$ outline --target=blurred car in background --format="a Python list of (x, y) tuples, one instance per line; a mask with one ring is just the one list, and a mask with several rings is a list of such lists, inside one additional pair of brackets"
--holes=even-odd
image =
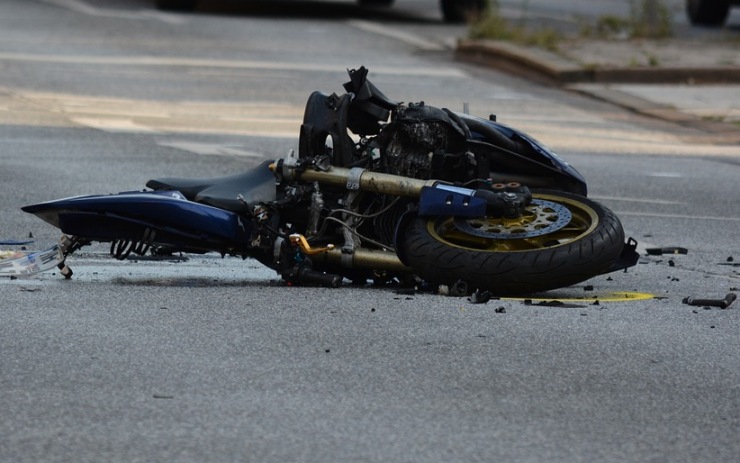
[[(439, 0), (443, 18), (448, 22), (464, 22), (469, 18), (481, 12), (485, 7), (487, 0)], [(209, 0), (155, 0), (158, 8), (163, 10), (178, 11), (191, 11), (197, 6), (200, 1), (205, 2)], [(360, 5), (371, 6), (391, 6), (395, 0), (356, 0)]]
[(731, 6), (740, 6), (740, 0), (686, 0), (686, 9), (689, 20), (694, 25), (716, 27), (722, 26), (725, 22), (729, 14)]

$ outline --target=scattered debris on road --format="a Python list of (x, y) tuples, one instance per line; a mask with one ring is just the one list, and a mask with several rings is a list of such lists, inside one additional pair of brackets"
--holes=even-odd
[(580, 304), (576, 304), (566, 303), (559, 300), (550, 300), (542, 301), (535, 303), (532, 300), (528, 299), (524, 301), (525, 306), (526, 305), (541, 306), (546, 307), (550, 307), (573, 308), (584, 308), (585, 306)]
[(684, 298), (682, 302), (689, 305), (694, 306), (717, 307), (722, 309), (726, 309), (734, 302), (737, 297), (735, 293), (728, 293), (724, 299), (701, 299), (690, 297)]
[(0, 245), (9, 246), (19, 246), (31, 244), (35, 241), (31, 240), (11, 240), (3, 239), (5, 240), (0, 240)]
[(477, 290), (472, 293), (468, 299), (471, 303), (476, 304), (484, 304), (488, 302), (491, 298), (491, 293), (488, 291), (483, 291)]
[(681, 247), (662, 247), (658, 248), (646, 248), (647, 255), (653, 255), (674, 254), (688, 254), (688, 249)]

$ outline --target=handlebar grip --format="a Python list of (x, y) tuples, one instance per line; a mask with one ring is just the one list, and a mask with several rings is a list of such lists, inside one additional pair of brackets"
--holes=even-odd
[(298, 278), (299, 282), (323, 286), (333, 287), (335, 288), (340, 286), (342, 281), (342, 277), (338, 275), (324, 273), (316, 271), (306, 267), (305, 267), (298, 271)]

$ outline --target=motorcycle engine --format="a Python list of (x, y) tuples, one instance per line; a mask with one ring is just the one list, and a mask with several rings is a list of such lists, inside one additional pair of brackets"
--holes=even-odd
[(444, 110), (422, 104), (412, 104), (398, 111), (395, 118), (384, 130), (390, 133), (385, 149), (384, 164), (385, 170), (389, 173), (397, 175), (420, 179), (439, 178), (445, 172), (437, 172), (440, 158), (465, 151), (465, 130), (447, 114)]

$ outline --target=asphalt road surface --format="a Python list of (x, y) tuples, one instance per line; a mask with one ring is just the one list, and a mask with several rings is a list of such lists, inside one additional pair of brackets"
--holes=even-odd
[[(312, 90), (341, 91), (346, 68), (370, 67), (372, 81), (392, 98), (462, 109), (465, 102), (473, 115), (497, 114), (501, 122), (521, 128), (553, 148), (587, 177), (591, 196), (614, 210), (643, 253), (637, 267), (525, 300), (501, 299), (482, 304), (431, 294), (398, 294), (393, 288), (345, 287), (337, 290), (286, 287), (256, 262), (209, 255), (165, 260), (112, 260), (102, 246), (86, 248), (68, 261), (76, 273), (70, 281), (52, 272), (28, 279), (0, 279), (0, 462), (255, 461), (265, 462), (426, 461), (656, 461), (731, 462), (740, 456), (740, 301), (725, 310), (682, 304), (687, 296), (719, 298), (740, 287), (739, 147), (716, 144), (711, 134), (640, 117), (584, 97), (454, 61), (449, 42), (465, 28), (442, 24), (437, 13), (422, 13), (421, 1), (378, 12), (339, 2), (263, 8), (253, 14), (250, 6), (226, 4), (185, 15), (158, 13), (145, 1), (5, 0), (0, 17), (0, 240), (33, 238), (37, 250), (57, 241), (57, 231), (18, 209), (25, 204), (71, 195), (139, 189), (151, 177), (227, 175), (294, 150), (305, 100)], [(687, 254), (646, 255), (647, 247), (685, 247)]]

